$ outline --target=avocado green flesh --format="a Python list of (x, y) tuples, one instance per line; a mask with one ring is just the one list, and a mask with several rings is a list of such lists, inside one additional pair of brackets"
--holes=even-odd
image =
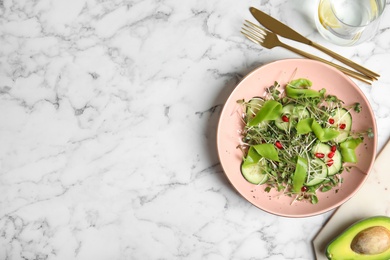
[(390, 248), (380, 254), (370, 255), (359, 254), (355, 252), (351, 249), (351, 243), (355, 236), (361, 231), (371, 227), (377, 226), (381, 226), (387, 228), (390, 232), (390, 217), (382, 216), (378, 216), (365, 219), (356, 223), (347, 229), (341, 234), (332, 241), (329, 244), (326, 249), (326, 255), (328, 259), (339, 260), (346, 260), (350, 259), (357, 260), (386, 260), (390, 259)]

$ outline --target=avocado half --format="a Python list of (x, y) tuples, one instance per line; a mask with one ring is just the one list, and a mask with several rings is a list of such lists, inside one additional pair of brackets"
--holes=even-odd
[[(345, 260), (349, 259), (358, 260), (372, 259), (373, 260), (386, 260), (390, 259), (390, 217), (384, 216), (376, 216), (374, 217), (367, 218), (356, 223), (351, 226), (329, 243), (326, 249), (326, 255), (328, 259), (336, 260), (340, 259)], [(368, 238), (367, 230), (369, 234), (371, 230), (380, 230), (376, 233), (381, 233), (375, 239), (371, 240), (371, 245), (369, 249), (375, 251), (373, 252), (363, 253), (356, 249), (357, 240), (364, 244), (364, 243), (372, 238)], [(384, 242), (386, 245), (383, 246)]]

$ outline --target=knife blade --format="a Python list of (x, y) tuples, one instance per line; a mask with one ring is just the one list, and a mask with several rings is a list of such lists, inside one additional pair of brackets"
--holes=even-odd
[(272, 17), (265, 13), (253, 7), (250, 7), (250, 11), (257, 21), (265, 27), (283, 37), (297, 41), (306, 44), (310, 45), (311, 41), (291, 28)]
[(250, 7), (250, 12), (258, 22), (266, 28), (275, 33), (283, 37), (296, 41), (303, 43), (316, 48), (321, 51), (338, 60), (360, 72), (376, 80), (379, 74), (369, 70), (356, 63), (312, 41), (297, 32), (288, 26), (279, 21), (265, 13), (253, 7)]

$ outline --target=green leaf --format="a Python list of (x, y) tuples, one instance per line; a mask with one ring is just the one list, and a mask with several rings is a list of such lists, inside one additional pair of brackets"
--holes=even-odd
[(318, 97), (320, 96), (320, 92), (314, 90), (308, 89), (300, 89), (289, 86), (286, 86), (286, 95), (291, 98), (295, 99), (304, 98), (309, 98)]
[(261, 158), (260, 154), (255, 150), (253, 146), (251, 146), (248, 151), (247, 156), (244, 158), (245, 162), (252, 163), (257, 163)]
[(357, 161), (357, 157), (355, 151), (355, 150), (359, 145), (363, 141), (362, 138), (358, 138), (354, 139), (351, 139), (344, 142), (340, 144), (341, 153), (343, 158), (343, 161), (347, 162), (356, 163)]
[(312, 82), (310, 80), (303, 78), (298, 78), (300, 79), (293, 80), (288, 83), (288, 87), (289, 86), (293, 88), (304, 88), (306, 89), (311, 87), (312, 86)]
[(272, 144), (259, 144), (252, 147), (256, 150), (256, 151), (258, 154), (267, 159), (275, 161), (279, 161), (278, 153), (274, 145)]
[(314, 97), (319, 97), (323, 94), (321, 92), (309, 89), (312, 85), (312, 83), (310, 80), (302, 78), (298, 78), (300, 79), (293, 80), (288, 83), (286, 87), (286, 95), (291, 98), (297, 99), (301, 98)]
[(314, 120), (312, 125), (313, 131), (318, 139), (322, 142), (326, 142), (331, 140), (337, 137), (340, 133), (340, 132), (332, 128), (322, 128), (319, 123)]
[(296, 126), (297, 132), (299, 134), (306, 134), (311, 132), (315, 132), (314, 133), (318, 139), (322, 142), (326, 142), (331, 140), (337, 137), (340, 133), (340, 132), (334, 129), (330, 128), (322, 128), (320, 124), (315, 120), (312, 118), (308, 118), (299, 121)]
[(311, 127), (313, 120), (312, 118), (306, 118), (301, 120), (297, 123), (296, 128), (298, 134), (306, 134), (312, 132), (312, 127)]
[(308, 164), (306, 159), (299, 156), (297, 158), (297, 162), (294, 174), (293, 173), (293, 177), (292, 184), (293, 184), (292, 189), (295, 193), (299, 193), (300, 192), (302, 187), (306, 180), (307, 176), (307, 172)]
[(326, 192), (332, 189), (332, 186), (328, 185), (326, 185), (321, 188), (321, 192)]
[(354, 111), (358, 113), (360, 113), (362, 109), (362, 107), (360, 103), (355, 103), (354, 106)]
[(317, 204), (318, 202), (318, 197), (316, 195), (312, 195), (311, 198), (311, 203), (313, 204)]
[(254, 126), (264, 121), (273, 120), (277, 119), (280, 115), (282, 110), (282, 104), (276, 101), (272, 100), (267, 100), (263, 105), (256, 115), (248, 124), (250, 126)]

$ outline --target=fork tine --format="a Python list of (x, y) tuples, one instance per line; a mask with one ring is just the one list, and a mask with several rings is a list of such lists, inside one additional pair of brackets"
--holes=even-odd
[(254, 39), (259, 42), (263, 42), (264, 40), (264, 36), (262, 35), (257, 34), (252, 31), (245, 29), (247, 28), (242, 28), (242, 31), (241, 32), (248, 37), (248, 36), (252, 38), (253, 39)]
[(261, 28), (253, 23), (247, 20), (245, 20), (245, 21), (242, 28), (241, 33), (245, 36), (250, 40), (255, 43), (263, 46), (263, 44), (267, 35), (268, 34), (264, 31), (260, 30)]
[(261, 41), (264, 41), (265, 35), (261, 34), (258, 32), (249, 27), (243, 27), (242, 30), (243, 31), (252, 36), (253, 37), (261, 39)]
[(259, 26), (247, 20), (244, 21), (246, 21), (246, 25), (244, 22), (244, 26), (251, 29), (252, 30), (265, 36), (269, 33), (266, 29)]
[(242, 31), (241, 32), (245, 37), (246, 35), (246, 39), (247, 38), (253, 42), (257, 44), (261, 45), (261, 42), (256, 39), (252, 38), (252, 36), (251, 36), (246, 33)]

